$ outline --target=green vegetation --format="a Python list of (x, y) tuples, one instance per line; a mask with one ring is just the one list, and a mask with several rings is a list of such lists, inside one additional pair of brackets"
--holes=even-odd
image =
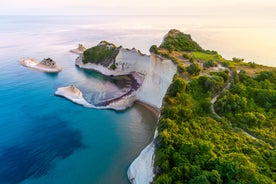
[(216, 111), (222, 116), (224, 116), (232, 122), (232, 124), (245, 130), (256, 137), (270, 143), (272, 146), (276, 146), (276, 80), (276, 71), (268, 71), (259, 73), (256, 77), (250, 77), (242, 70), (238, 75), (237, 73), (235, 80), (232, 84), (231, 88), (224, 93), (217, 101), (215, 105)]
[[(155, 161), (156, 171), (156, 177), (153, 183), (159, 184), (184, 183), (194, 184), (201, 183), (207, 184), (215, 183), (220, 184), (224, 183), (229, 184), (237, 183), (241, 184), (252, 183), (260, 184), (265, 183), (273, 184), (276, 180), (276, 152), (275, 148), (276, 142), (276, 72), (275, 68), (264, 67), (253, 63), (245, 63), (241, 60), (229, 61), (222, 58), (217, 52), (213, 51), (187, 52), (186, 48), (177, 48), (177, 52), (163, 49), (175, 48), (175, 42), (170, 40), (164, 48), (161, 44), (161, 48), (154, 47), (155, 52), (173, 60), (182, 69), (185, 62), (186, 66), (183, 70), (179, 69), (164, 99), (158, 127), (159, 134), (156, 143), (157, 144)], [(218, 63), (228, 66), (227, 70), (214, 72), (210, 69), (202, 71), (198, 63), (202, 63), (205, 68), (214, 67)], [(213, 113), (211, 109), (211, 100), (216, 94), (220, 94), (214, 106), (215, 111), (220, 117)], [(230, 80), (232, 86), (227, 87)], [(177, 41), (177, 46), (182, 46)], [(235, 70), (245, 69), (239, 72)]]
[(105, 60), (109, 60), (116, 52), (116, 46), (113, 44), (111, 44), (106, 41), (102, 41), (101, 43), (94, 47), (88, 49), (83, 53), (84, 57), (83, 62), (86, 63), (90, 62), (93, 63), (98, 64), (104, 61)]
[(192, 40), (191, 36), (187, 34), (185, 34), (177, 30), (173, 29), (174, 30), (170, 30), (167, 35), (164, 39), (162, 45), (161, 43), (160, 48), (163, 48), (168, 50), (169, 51), (203, 51), (203, 50), (196, 42)]
[(191, 54), (193, 58), (205, 61), (210, 61), (208, 60), (217, 61), (222, 61), (224, 60), (221, 55), (217, 54), (219, 53), (202, 52), (192, 52)]
[(117, 68), (115, 64), (113, 63), (110, 67), (111, 70), (115, 70)]
[(187, 67), (187, 72), (191, 75), (195, 76), (199, 75), (200, 71), (202, 70), (199, 64), (197, 63), (192, 62), (192, 64), (191, 65)]
[[(276, 152), (269, 143), (252, 139), (241, 131), (237, 130), (230, 125), (228, 119), (216, 120), (210, 111), (210, 101), (212, 94), (209, 89), (205, 85), (210, 78), (206, 77), (195, 78), (187, 84), (183, 79), (176, 76), (165, 98), (165, 103), (159, 123), (159, 129), (158, 145), (156, 155), (156, 165), (158, 170), (158, 174), (154, 183), (237, 183), (274, 183), (276, 179), (275, 173), (276, 159)], [(244, 108), (245, 102), (243, 98), (233, 96), (234, 100), (237, 101), (237, 109)], [(264, 119), (269, 117), (264, 117), (256, 113), (254, 117), (259, 116)], [(243, 118), (247, 120), (247, 116)]]
[(245, 59), (234, 57), (232, 59), (233, 62), (243, 62), (244, 60)]
[(203, 63), (203, 67), (206, 68), (214, 67), (218, 66), (217, 63), (212, 60), (209, 60)]
[(152, 45), (149, 51), (154, 53), (158, 53), (158, 47), (156, 45)]

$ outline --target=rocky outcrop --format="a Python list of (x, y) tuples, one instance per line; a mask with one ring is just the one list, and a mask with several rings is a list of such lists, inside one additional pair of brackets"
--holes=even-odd
[(71, 86), (62, 87), (58, 88), (56, 92), (55, 91), (55, 95), (64, 97), (64, 98), (68, 99), (73, 102), (77, 104), (82, 105), (86, 107), (93, 107), (92, 105), (87, 102), (84, 98), (82, 93), (78, 88), (73, 85), (69, 85)]
[(80, 45), (79, 43), (78, 48), (70, 50), (72, 53), (79, 54), (79, 55), (82, 54), (84, 54), (82, 53), (88, 49), (81, 44)]
[(29, 58), (24, 58), (19, 61), (21, 65), (34, 69), (45, 72), (50, 73), (56, 73), (61, 71), (62, 69), (56, 63), (56, 62), (49, 58), (42, 60), (39, 64), (35, 59)]
[(42, 60), (39, 64), (45, 66), (46, 67), (53, 68), (57, 68), (56, 62), (50, 58), (46, 58)]

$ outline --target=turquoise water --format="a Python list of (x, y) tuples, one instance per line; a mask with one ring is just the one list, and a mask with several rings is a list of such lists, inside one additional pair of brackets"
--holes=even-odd
[[(103, 93), (110, 86), (116, 90), (116, 86), (105, 77), (94, 72), (86, 72), (75, 67), (74, 62), (76, 56), (68, 51), (84, 41), (93, 43), (105, 34), (99, 35), (91, 30), (86, 30), (80, 33), (78, 26), (83, 25), (82, 19), (77, 19), (50, 17), (1, 17), (1, 24), (0, 35), (1, 44), (0, 61), (0, 136), (0, 183), (22, 183), (26, 184), (65, 183), (78, 183), (82, 184), (101, 183), (128, 183), (126, 171), (131, 162), (150, 141), (154, 132), (156, 120), (152, 113), (140, 106), (136, 106), (124, 112), (117, 112), (110, 110), (103, 110), (89, 109), (76, 105), (65, 99), (53, 95), (57, 87), (74, 84), (84, 91), (86, 96)], [(19, 64), (18, 60), (24, 57), (32, 57), (41, 60), (46, 57), (51, 57), (64, 69), (60, 74), (47, 74), (24, 67)], [(97, 24), (97, 19), (91, 21)], [(110, 35), (106, 34), (107, 40)]]

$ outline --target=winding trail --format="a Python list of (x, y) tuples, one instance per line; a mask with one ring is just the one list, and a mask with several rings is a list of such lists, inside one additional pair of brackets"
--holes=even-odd
[(230, 72), (230, 76), (227, 81), (224, 85), (222, 89), (222, 90), (215, 94), (213, 98), (211, 100), (211, 110), (214, 115), (219, 119), (222, 119), (221, 116), (220, 116), (215, 112), (214, 105), (218, 98), (219, 97), (223, 94), (224, 91), (229, 89), (230, 88), (233, 77), (233, 71), (230, 69), (227, 70)]
[[(223, 118), (217, 114), (214, 108), (214, 105), (218, 98), (219, 97), (223, 94), (224, 91), (229, 89), (231, 85), (232, 80), (234, 76), (233, 75), (233, 71), (230, 69), (227, 70), (230, 72), (230, 76), (227, 81), (224, 85), (222, 89), (222, 90), (215, 94), (213, 98), (211, 100), (211, 110), (212, 112), (216, 117), (217, 118), (221, 120)], [(237, 130), (241, 131), (243, 133), (247, 136), (255, 140), (260, 141), (261, 141), (261, 140), (250, 134), (242, 129), (238, 127), (232, 127), (235, 128)], [(231, 122), (229, 120), (229, 124), (232, 126)]]

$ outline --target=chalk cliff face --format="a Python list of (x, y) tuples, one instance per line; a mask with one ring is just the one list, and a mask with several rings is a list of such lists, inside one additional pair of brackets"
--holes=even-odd
[(78, 57), (76, 61), (76, 65), (82, 68), (95, 70), (105, 75), (126, 75), (134, 72), (139, 74), (145, 77), (140, 77), (139, 83), (141, 84), (140, 88), (135, 92), (135, 99), (141, 101), (150, 105), (157, 108), (161, 108), (163, 98), (170, 84), (177, 69), (176, 65), (170, 60), (162, 57), (151, 52), (151, 56), (145, 55), (134, 49), (127, 49), (121, 48), (116, 56), (114, 63), (110, 63), (110, 65), (115, 64), (116, 68), (114, 70), (110, 69), (110, 66), (106, 67), (99, 64), (89, 63), (83, 64), (83, 56)]
[(126, 75), (132, 72), (137, 72), (145, 75), (150, 65), (150, 57), (147, 55), (141, 54), (139, 50), (134, 49), (128, 50), (130, 49), (120, 48), (118, 53), (115, 58), (115, 62), (114, 63), (116, 67), (115, 69), (110, 69), (113, 64), (111, 61), (108, 67), (99, 64), (91, 63), (91, 62), (84, 64), (83, 61), (83, 57), (81, 54), (76, 60), (76, 65), (81, 68), (95, 70), (105, 75)]
[(133, 49), (130, 50), (128, 49), (121, 48), (117, 56), (116, 55), (115, 63), (116, 67), (115, 71), (125, 73), (136, 72), (144, 74), (144, 75), (148, 73), (147, 72), (150, 66), (150, 57), (147, 55), (142, 54), (139, 50)]
[(170, 60), (162, 57), (153, 53), (151, 53), (150, 62), (150, 66), (148, 70), (144, 81), (142, 85), (138, 91), (137, 92), (137, 99), (141, 101), (151, 105), (158, 108), (161, 108), (162, 102), (167, 90), (170, 85), (174, 75), (175, 74), (177, 70), (177, 66)]

